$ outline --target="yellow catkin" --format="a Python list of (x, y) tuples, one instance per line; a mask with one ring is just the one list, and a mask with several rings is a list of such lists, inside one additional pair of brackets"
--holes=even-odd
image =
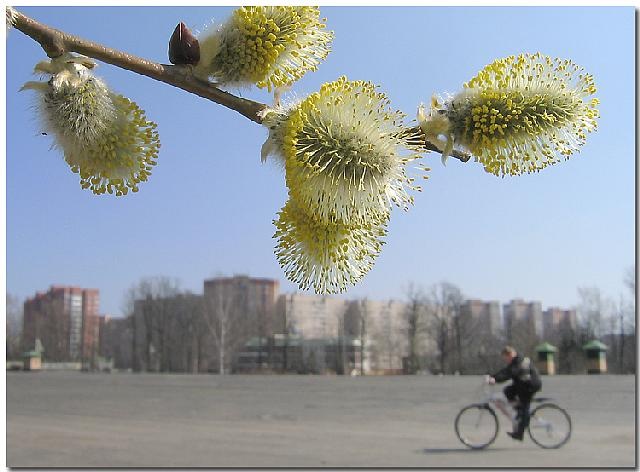
[(356, 283), (371, 269), (384, 243), (382, 239), (386, 234), (387, 216), (365, 224), (346, 224), (337, 222), (329, 223), (320, 221), (291, 198), (279, 214), (279, 218), (274, 222), (276, 229), (274, 236), (277, 242), (275, 252), (277, 259), (285, 271), (287, 278), (298, 285), (302, 289), (312, 289), (317, 293), (323, 294), (343, 292), (347, 287)]
[(41, 97), (39, 108), (45, 129), (53, 136), (56, 146), (62, 150), (65, 160), (73, 172), (79, 174), (81, 188), (90, 190), (95, 194), (114, 194), (120, 197), (130, 192), (137, 192), (139, 183), (146, 181), (156, 161), (160, 144), (156, 124), (146, 119), (145, 113), (131, 100), (111, 92), (101, 80), (93, 76), (89, 68), (94, 66), (91, 59), (67, 53), (61, 57), (39, 63), (36, 67), (37, 72), (51, 75), (50, 81), (42, 82), (29, 82), (23, 87), (38, 91)]
[(428, 136), (431, 127), (446, 135), (452, 144), (471, 152), (489, 173), (499, 176), (536, 172), (569, 157), (585, 143), (587, 134), (597, 129), (598, 99), (591, 97), (596, 91), (593, 77), (569, 60), (553, 58), (538, 53), (513, 56), (497, 60), (487, 66), (464, 86), (464, 90), (442, 105), (443, 113), (433, 114), (434, 118), (421, 124)]
[(318, 92), (312, 94), (276, 119), (267, 119), (267, 126), (271, 126), (269, 147), (284, 159), (287, 183), (291, 195), (320, 221), (364, 222), (387, 214), (393, 204), (405, 209), (414, 201), (406, 190), (420, 190), (405, 173), (406, 163), (420, 157), (420, 148), (411, 144), (411, 133), (407, 133), (402, 123), (403, 113), (391, 110), (386, 95), (376, 91), (376, 87), (368, 82), (348, 80), (344, 77), (333, 82), (324, 84)]
[(320, 18), (318, 8), (309, 6), (253, 6), (239, 8), (233, 12), (232, 17), (217, 31), (203, 38), (201, 42), (205, 45), (197, 73), (211, 77), (224, 84), (239, 85), (255, 84), (259, 87), (271, 90), (276, 87), (287, 86), (299, 79), (307, 72), (316, 70), (320, 62), (325, 59), (330, 51), (330, 44), (333, 38), (333, 33), (326, 30), (325, 20)]

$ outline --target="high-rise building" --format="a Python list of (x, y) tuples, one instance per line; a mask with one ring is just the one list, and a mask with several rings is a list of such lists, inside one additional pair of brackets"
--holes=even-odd
[(230, 367), (233, 354), (239, 351), (250, 338), (257, 337), (267, 337), (276, 332), (281, 332), (281, 321), (277, 320), (276, 309), (276, 303), (279, 293), (279, 281), (274, 279), (255, 278), (239, 275), (231, 277), (219, 277), (204, 281), (203, 306), (205, 321), (213, 338), (214, 350), (213, 355), (214, 365), (218, 365), (218, 371)]
[(541, 338), (543, 331), (542, 314), (542, 307), (541, 302), (537, 301), (527, 302), (521, 299), (515, 299), (503, 305), (503, 311), (505, 330), (508, 339), (512, 339), (514, 334), (514, 330), (527, 331)]
[(23, 338), (23, 350), (30, 350), (34, 348), (37, 339), (41, 341), (44, 351), (44, 357), (47, 361), (56, 362), (72, 361), (93, 362), (97, 354), (99, 322), (99, 289), (85, 289), (78, 287), (53, 285), (46, 293), (39, 292), (32, 298), (27, 299), (24, 303)]
[(470, 299), (463, 302), (460, 308), (460, 315), (469, 317), (474, 321), (474, 325), (480, 330), (494, 336), (499, 336), (503, 328), (502, 318), (500, 312), (500, 306), (498, 301), (483, 301), (474, 299)]
[(577, 327), (577, 317), (575, 309), (564, 310), (556, 307), (551, 307), (543, 312), (543, 334), (545, 338), (549, 340), (557, 338), (559, 333), (564, 330), (568, 330), (575, 331)]
[(233, 306), (233, 315), (244, 328), (247, 339), (253, 336), (267, 336), (273, 333), (274, 325), (275, 306), (279, 293), (279, 281), (274, 279), (260, 278), (254, 278), (242, 275), (237, 275), (232, 277), (219, 277), (204, 281), (204, 293), (205, 309), (215, 309), (216, 305), (223, 304)]

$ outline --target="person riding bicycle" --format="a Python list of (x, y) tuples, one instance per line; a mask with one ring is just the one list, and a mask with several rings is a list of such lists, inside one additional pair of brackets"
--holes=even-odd
[(542, 384), (538, 372), (533, 363), (528, 357), (524, 357), (518, 354), (516, 350), (511, 346), (505, 346), (501, 352), (502, 357), (507, 366), (496, 373), (487, 377), (488, 384), (501, 383), (508, 380), (512, 380), (512, 383), (503, 389), (504, 394), (512, 405), (517, 400), (515, 407), (517, 414), (514, 424), (514, 431), (506, 433), (513, 439), (522, 441), (525, 430), (529, 423), (529, 407), (532, 399), (536, 392), (540, 391)]

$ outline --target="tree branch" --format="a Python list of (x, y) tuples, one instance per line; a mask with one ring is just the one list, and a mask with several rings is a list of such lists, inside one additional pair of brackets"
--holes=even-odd
[[(433, 143), (427, 140), (420, 126), (412, 127), (405, 130), (409, 133), (418, 133), (421, 138), (419, 144), (424, 146), (427, 150), (442, 153), (442, 151)], [(449, 156), (457, 159), (464, 163), (468, 162), (472, 156), (470, 154), (453, 149), (449, 155)]]
[(74, 52), (85, 55), (124, 69), (132, 71), (179, 88), (234, 110), (256, 123), (261, 123), (258, 113), (265, 108), (265, 104), (238, 97), (223, 91), (211, 84), (194, 77), (191, 66), (177, 66), (160, 64), (97, 44), (52, 28), (28, 17), (19, 11), (15, 11), (15, 28), (37, 41), (45, 51), (49, 57), (57, 57), (66, 52)]
[[(49, 57), (54, 58), (59, 56), (66, 52), (75, 52), (151, 78), (168, 84), (199, 96), (236, 111), (257, 124), (261, 124), (262, 120), (258, 115), (268, 105), (247, 99), (241, 98), (221, 90), (211, 83), (201, 80), (193, 75), (192, 67), (188, 65), (172, 65), (160, 64), (123, 52), (107, 47), (61, 31), (41, 23), (13, 9), (13, 23), (15, 28), (39, 43)], [(467, 162), (470, 158), (469, 154), (453, 151), (451, 156), (463, 162)], [(425, 139), (425, 149), (440, 152), (437, 146)], [(421, 130), (418, 126), (410, 131)]]

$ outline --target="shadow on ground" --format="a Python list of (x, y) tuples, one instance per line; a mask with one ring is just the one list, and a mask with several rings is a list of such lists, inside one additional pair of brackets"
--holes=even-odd
[(505, 450), (502, 448), (480, 449), (460, 448), (426, 448), (420, 451), (425, 454), (435, 454), (458, 453), (464, 452), (471, 453), (476, 453), (483, 452), (485, 453), (491, 451), (498, 451)]

